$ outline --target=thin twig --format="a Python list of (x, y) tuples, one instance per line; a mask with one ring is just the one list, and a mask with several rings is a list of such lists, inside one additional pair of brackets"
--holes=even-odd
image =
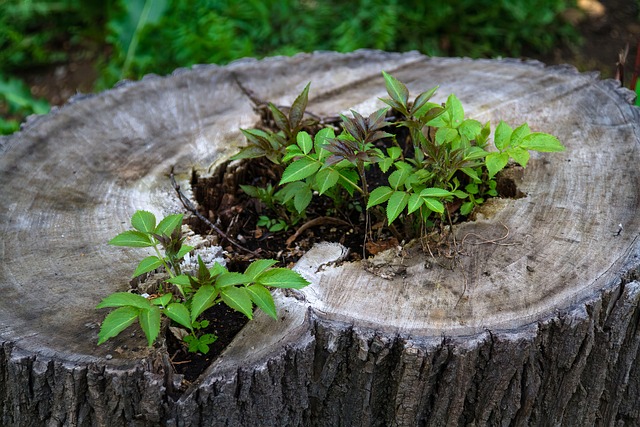
[(186, 209), (192, 213), (212, 229), (224, 239), (228, 241), (237, 248), (258, 257), (261, 255), (249, 249), (244, 247), (232, 239), (225, 233), (197, 210), (189, 199), (182, 192), (179, 184), (176, 183), (173, 167), (170, 173), (170, 179), (179, 199), (184, 207)]
[(461, 242), (461, 247), (463, 247), (465, 242), (466, 238), (470, 236), (474, 236), (481, 240), (479, 242), (469, 243), (473, 245), (488, 244), (494, 244), (500, 246), (514, 246), (523, 244), (518, 242), (512, 243), (498, 243), (501, 241), (506, 239), (510, 235), (510, 231), (508, 227), (504, 223), (500, 222), (500, 223), (506, 230), (506, 234), (500, 238), (488, 240), (481, 236), (475, 233), (467, 233), (463, 238)]
[(455, 308), (457, 308), (459, 304), (462, 300), (467, 290), (468, 284), (468, 280), (461, 262), (460, 259), (455, 259), (458, 263), (464, 279), (464, 282), (463, 291), (456, 303), (454, 307)]
[(244, 86), (240, 81), (237, 75), (234, 72), (232, 75), (236, 83), (240, 89), (253, 103), (255, 107), (265, 106), (269, 103), (257, 97), (257, 95), (252, 91)]
[(310, 220), (305, 223), (297, 229), (295, 233), (286, 240), (286, 245), (288, 246), (296, 240), (303, 232), (309, 228), (319, 225), (327, 223), (332, 223), (342, 225), (351, 226), (348, 222), (337, 218), (329, 217), (318, 217)]

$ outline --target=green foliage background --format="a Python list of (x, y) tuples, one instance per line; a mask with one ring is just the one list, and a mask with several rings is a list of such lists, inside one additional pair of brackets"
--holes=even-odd
[(23, 115), (44, 112), (43, 103), (28, 98), (28, 88), (14, 79), (25, 70), (69, 61), (69, 51), (86, 50), (96, 54), (99, 73), (96, 90), (107, 88), (123, 78), (137, 79), (148, 73), (167, 74), (176, 68), (201, 63), (224, 64), (239, 58), (250, 56), (290, 55), (302, 51), (331, 50), (346, 52), (361, 48), (370, 48), (397, 51), (417, 50), (431, 56), (464, 56), (473, 57), (520, 56), (524, 51), (544, 53), (564, 40), (577, 40), (576, 32), (559, 17), (562, 11), (574, 5), (575, 0), (356, 0), (349, 2), (337, 0), (60, 0), (0, 0), (0, 114), (0, 131), (7, 133), (16, 129)]

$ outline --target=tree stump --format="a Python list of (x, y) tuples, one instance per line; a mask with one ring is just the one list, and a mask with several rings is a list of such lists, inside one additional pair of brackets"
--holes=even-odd
[[(330, 426), (639, 425), (640, 417), (639, 323), (640, 227), (640, 112), (630, 105), (631, 92), (569, 67), (545, 67), (538, 62), (428, 58), (421, 55), (360, 51), (351, 54), (317, 53), (180, 70), (167, 78), (151, 77), (92, 96), (79, 97), (46, 116), (31, 119), (18, 134), (0, 139), (0, 257), (0, 424), (8, 426)], [(147, 349), (139, 329), (97, 347), (97, 332), (104, 313), (93, 308), (105, 295), (125, 289), (141, 253), (107, 246), (106, 241), (127, 227), (133, 211), (144, 208), (160, 215), (182, 211), (167, 176), (172, 167), (187, 190), (192, 169), (204, 172), (228, 157), (243, 140), (238, 128), (253, 127), (259, 119), (237, 82), (276, 104), (289, 105), (308, 81), (312, 83), (308, 110), (327, 115), (354, 109), (364, 114), (381, 107), (385, 91), (380, 71), (386, 70), (407, 84), (412, 94), (440, 84), (437, 102), (455, 92), (472, 118), (518, 124), (527, 121), (532, 130), (554, 134), (568, 147), (564, 153), (533, 154), (528, 167), (514, 180), (525, 198), (493, 200), (473, 221), (454, 227), (462, 252), (451, 269), (440, 267), (428, 254), (389, 252), (380, 255), (366, 271), (360, 263), (330, 264), (343, 256), (340, 245), (328, 243), (314, 247), (295, 267), (313, 283), (295, 298), (275, 292), (280, 321), (258, 314), (207, 371), (180, 397), (172, 393), (176, 379), (161, 353)]]

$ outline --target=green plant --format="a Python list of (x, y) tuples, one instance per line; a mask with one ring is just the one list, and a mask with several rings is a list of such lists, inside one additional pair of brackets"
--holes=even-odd
[[(429, 102), (438, 88), (433, 88), (418, 95), (413, 102), (409, 102), (409, 92), (405, 85), (387, 73), (383, 72), (388, 98), (382, 99), (390, 108), (379, 109), (366, 118), (352, 110), (352, 117), (341, 116), (343, 132), (336, 136), (332, 127), (326, 127), (312, 135), (302, 129), (297, 133), (295, 143), (289, 143), (281, 157), (268, 159), (285, 167), (274, 195), (285, 194), (290, 198), (272, 198), (275, 204), (292, 199), (295, 210), (301, 215), (316, 196), (329, 195), (334, 202), (351, 198), (357, 192), (365, 205), (366, 233), (370, 234), (369, 215), (382, 205), (383, 217), (389, 227), (395, 232), (392, 224), (403, 215), (405, 223), (412, 224), (424, 235), (431, 216), (435, 215), (441, 222), (446, 222), (450, 210), (459, 209), (462, 215), (467, 215), (487, 198), (497, 196), (495, 175), (507, 166), (510, 160), (525, 168), (529, 160), (529, 151), (552, 152), (565, 150), (562, 144), (552, 135), (531, 131), (526, 123), (514, 129), (502, 121), (497, 125), (493, 141), (495, 150), (488, 149), (491, 134), (490, 123), (482, 123), (465, 117), (461, 102), (452, 93), (442, 105)], [(267, 155), (251, 149), (251, 145), (244, 152), (251, 152), (254, 157)], [(369, 176), (377, 180), (372, 182)]]
[[(520, 56), (524, 50), (546, 52), (563, 40), (576, 39), (576, 31), (561, 19), (561, 12), (571, 6), (570, 2), (550, 0), (453, 0), (442, 4), (420, 1), (359, 0), (353, 3), (331, 0), (316, 2), (289, 0), (196, 0), (189, 2), (174, 0), (118, 0), (106, 2), (72, 0), (0, 1), (0, 75), (15, 76), (35, 67), (47, 67), (77, 58), (97, 57), (100, 74), (95, 89), (109, 88), (122, 79), (138, 79), (148, 73), (167, 74), (178, 68), (204, 63), (224, 64), (242, 57), (256, 57), (322, 50), (346, 52), (361, 48), (371, 48), (392, 51), (418, 50), (429, 55), (482, 57)], [(32, 112), (5, 113), (0, 106), (0, 113), (5, 115), (5, 132), (17, 129), (17, 123)]]
[(163, 1), (138, 0), (130, 2), (118, 1), (109, 3), (107, 28), (112, 53), (106, 64), (101, 86), (108, 87), (121, 78), (139, 78), (148, 73), (170, 73), (176, 68), (201, 63), (223, 64), (242, 57), (259, 57), (281, 54), (288, 55), (303, 51), (330, 50), (346, 52), (361, 48), (369, 48), (396, 51), (418, 50), (431, 55), (483, 57), (520, 56), (525, 49), (546, 52), (564, 40), (576, 38), (576, 31), (561, 18), (561, 13), (571, 6), (571, 2), (551, 0), (455, 0), (444, 3), (417, 1), (378, 0), (303, 2), (292, 0), (249, 0), (242, 2), (227, 0)]
[(132, 274), (136, 277), (160, 268), (168, 275), (154, 295), (140, 295), (128, 292), (117, 292), (105, 297), (96, 308), (116, 308), (105, 317), (100, 330), (98, 345), (113, 337), (138, 321), (146, 337), (149, 346), (153, 345), (161, 330), (161, 319), (163, 314), (184, 329), (183, 340), (188, 346), (189, 351), (207, 353), (209, 349), (208, 345), (215, 341), (215, 335), (198, 333), (209, 325), (206, 319), (198, 320), (206, 310), (221, 302), (252, 319), (254, 304), (272, 318), (277, 319), (275, 304), (268, 288), (274, 287), (299, 289), (310, 284), (297, 273), (285, 268), (272, 268), (276, 260), (265, 259), (252, 262), (243, 273), (229, 271), (223, 265), (216, 263), (209, 269), (198, 256), (198, 268), (195, 274), (181, 272), (180, 260), (194, 248), (183, 244), (183, 238), (181, 234), (182, 214), (169, 215), (157, 224), (155, 216), (148, 211), (138, 211), (132, 216), (131, 223), (133, 229), (120, 233), (110, 241), (110, 245), (140, 248), (149, 247), (154, 249), (155, 254), (144, 258)]
[(5, 77), (0, 72), (0, 111), (4, 110), (6, 112), (5, 117), (0, 117), (0, 135), (13, 133), (19, 129), (21, 119), (25, 116), (32, 114), (44, 114), (48, 113), (50, 108), (47, 101), (40, 99), (36, 99), (32, 96), (28, 86), (20, 80), (15, 78)]
[(306, 119), (304, 116), (308, 101), (308, 95), (310, 84), (307, 84), (303, 91), (294, 101), (287, 115), (271, 102), (267, 104), (268, 111), (277, 129), (275, 132), (268, 132), (258, 129), (241, 130), (247, 139), (248, 145), (240, 150), (237, 154), (232, 157), (232, 160), (251, 158), (265, 157), (275, 164), (280, 164), (280, 160), (283, 156), (287, 147), (296, 142), (298, 133), (305, 127), (315, 124), (316, 120)]
[(264, 215), (260, 215), (256, 224), (259, 227), (266, 227), (269, 231), (273, 232), (284, 231), (288, 230), (289, 226), (286, 221), (280, 219), (270, 218)]

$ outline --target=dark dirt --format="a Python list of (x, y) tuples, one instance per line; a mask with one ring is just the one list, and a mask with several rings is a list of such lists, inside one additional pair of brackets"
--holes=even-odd
[(183, 390), (192, 382), (196, 380), (199, 376), (210, 364), (231, 342), (235, 336), (249, 320), (246, 316), (230, 308), (223, 303), (219, 303), (204, 312), (199, 321), (208, 320), (210, 323), (208, 327), (200, 331), (202, 334), (213, 334), (218, 337), (215, 342), (209, 345), (209, 352), (206, 354), (189, 352), (181, 340), (177, 339), (172, 333), (167, 334), (167, 346), (170, 357), (171, 363), (176, 373), (184, 375)]

